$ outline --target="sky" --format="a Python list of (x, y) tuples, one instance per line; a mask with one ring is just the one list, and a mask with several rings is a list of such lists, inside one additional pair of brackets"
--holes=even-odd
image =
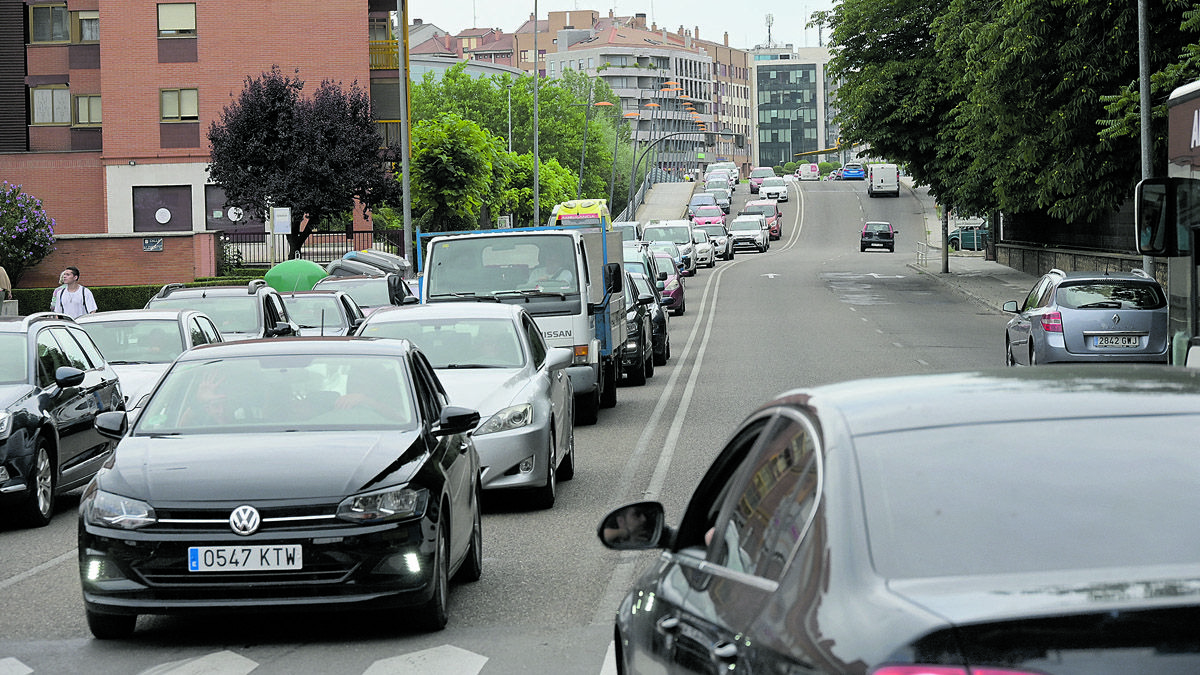
[[(545, 19), (550, 11), (596, 10), (605, 18), (611, 8), (616, 16), (631, 16), (641, 12), (647, 14), (647, 25), (653, 23), (674, 33), (681, 25), (688, 31), (698, 28), (702, 39), (722, 43), (724, 32), (728, 31), (730, 46), (740, 49), (749, 49), (768, 41), (766, 14), (772, 14), (771, 40), (779, 46), (789, 43), (798, 48), (819, 46), (817, 29), (804, 29), (811, 12), (832, 9), (835, 0), (787, 0), (780, 2), (733, 0), (537, 0), (538, 19)], [(470, 27), (490, 27), (512, 32), (533, 13), (534, 1), (514, 2), (510, 0), (408, 0), (409, 23), (418, 18), (453, 34)]]

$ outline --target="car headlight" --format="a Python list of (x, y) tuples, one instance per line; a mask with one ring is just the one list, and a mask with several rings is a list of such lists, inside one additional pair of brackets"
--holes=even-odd
[(673, 278), (666, 283), (664, 290), (670, 292), (676, 291), (679, 287), (679, 283), (677, 278)]
[(348, 497), (337, 506), (336, 517), (351, 522), (369, 524), (406, 519), (423, 514), (428, 500), (428, 492), (425, 488), (394, 487)]
[(515, 429), (530, 425), (533, 421), (533, 406), (527, 403), (507, 407), (489, 417), (486, 421), (477, 428), (473, 435), (476, 436)]
[(110, 493), (90, 487), (85, 493), (81, 502), (85, 522), (96, 526), (130, 530), (138, 529), (156, 523), (157, 519), (154, 509), (146, 502)]
[(0, 440), (7, 438), (11, 431), (13, 414), (5, 412), (7, 413), (0, 413)]

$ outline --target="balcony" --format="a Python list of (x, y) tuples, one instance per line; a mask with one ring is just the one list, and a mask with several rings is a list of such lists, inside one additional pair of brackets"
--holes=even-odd
[(369, 44), (369, 69), (374, 70), (399, 70), (399, 52), (397, 40), (371, 40)]

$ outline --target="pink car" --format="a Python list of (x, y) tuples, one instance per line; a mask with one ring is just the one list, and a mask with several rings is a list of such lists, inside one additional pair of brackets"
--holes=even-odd
[(725, 225), (726, 219), (725, 214), (722, 208), (718, 206), (701, 206), (696, 208), (695, 212), (692, 217), (692, 221), (697, 225), (712, 224), (718, 224)]

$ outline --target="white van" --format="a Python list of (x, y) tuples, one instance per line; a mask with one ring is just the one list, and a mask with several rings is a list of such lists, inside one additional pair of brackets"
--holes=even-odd
[(811, 180), (820, 180), (820, 172), (819, 165), (815, 163), (801, 163), (796, 170), (796, 176), (800, 181)]
[(873, 198), (879, 195), (888, 195), (899, 197), (898, 167), (894, 164), (869, 164), (867, 175), (868, 182), (867, 187), (868, 196)]

